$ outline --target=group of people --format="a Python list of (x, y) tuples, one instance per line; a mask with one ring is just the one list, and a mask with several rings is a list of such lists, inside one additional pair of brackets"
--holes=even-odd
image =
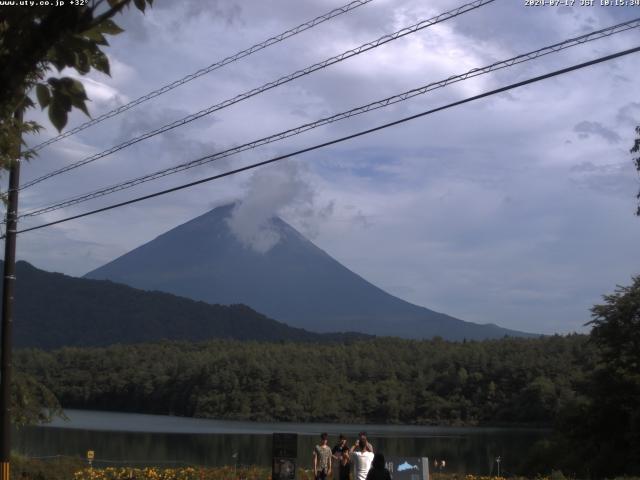
[(379, 453), (374, 453), (374, 448), (368, 440), (365, 432), (360, 432), (357, 440), (350, 448), (346, 437), (341, 434), (338, 442), (332, 449), (329, 445), (327, 432), (322, 434), (320, 444), (315, 446), (313, 454), (313, 467), (316, 480), (331, 480), (333, 476), (338, 480), (390, 480), (390, 472), (386, 469), (384, 456)]

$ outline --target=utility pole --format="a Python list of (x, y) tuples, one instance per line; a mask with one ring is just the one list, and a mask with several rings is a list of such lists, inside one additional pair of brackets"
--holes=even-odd
[(19, 138), (16, 155), (12, 160), (10, 168), (6, 218), (4, 267), (2, 299), (0, 373), (0, 480), (10, 480), (11, 428), (11, 385), (13, 308), (15, 281), (15, 262), (19, 183), (21, 146), (22, 112), (22, 106), (19, 106), (14, 116), (16, 120)]

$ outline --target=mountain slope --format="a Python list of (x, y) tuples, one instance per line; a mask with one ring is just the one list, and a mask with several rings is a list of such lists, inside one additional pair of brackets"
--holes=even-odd
[(501, 328), (493, 324), (483, 325), (463, 321), (404, 301), (385, 292), (343, 266), (278, 217), (272, 218), (272, 227), (279, 233), (280, 241), (266, 253), (259, 253), (239, 242), (230, 230), (227, 220), (234, 205), (226, 205), (215, 209), (167, 232), (109, 263), (87, 274), (87, 278), (111, 280), (143, 289), (163, 291), (211, 303), (231, 304), (242, 303), (290, 325), (318, 332), (355, 331), (378, 335), (390, 335), (411, 338), (429, 338), (437, 335), (451, 340), (495, 338), (506, 335), (521, 336), (528, 334)]
[(344, 334), (322, 335), (291, 327), (266, 317), (243, 305), (222, 306), (208, 304), (159, 292), (147, 292), (111, 282), (74, 278), (61, 274), (42, 271), (25, 262), (17, 262), (17, 272), (14, 331), (14, 344), (18, 347), (33, 347), (49, 349), (65, 346), (101, 346), (119, 343), (127, 344), (161, 340), (165, 339), (199, 341), (216, 338), (228, 338), (241, 340), (286, 341), (312, 341), (316, 342), (361, 337), (362, 335)]

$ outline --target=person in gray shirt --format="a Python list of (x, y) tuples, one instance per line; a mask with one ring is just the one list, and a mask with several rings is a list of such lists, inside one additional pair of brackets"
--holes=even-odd
[(318, 480), (324, 480), (331, 475), (332, 461), (331, 463), (332, 451), (328, 444), (328, 433), (321, 433), (321, 440), (320, 444), (315, 446), (313, 454), (313, 463), (315, 479)]

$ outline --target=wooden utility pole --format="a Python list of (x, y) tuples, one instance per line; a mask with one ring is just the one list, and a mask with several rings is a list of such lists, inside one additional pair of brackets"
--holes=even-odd
[(15, 263), (19, 184), (21, 147), (22, 107), (19, 107), (15, 115), (19, 137), (17, 151), (10, 167), (6, 219), (4, 269), (2, 299), (1, 334), (0, 373), (0, 480), (10, 480), (11, 428), (11, 388), (13, 311), (15, 280)]

